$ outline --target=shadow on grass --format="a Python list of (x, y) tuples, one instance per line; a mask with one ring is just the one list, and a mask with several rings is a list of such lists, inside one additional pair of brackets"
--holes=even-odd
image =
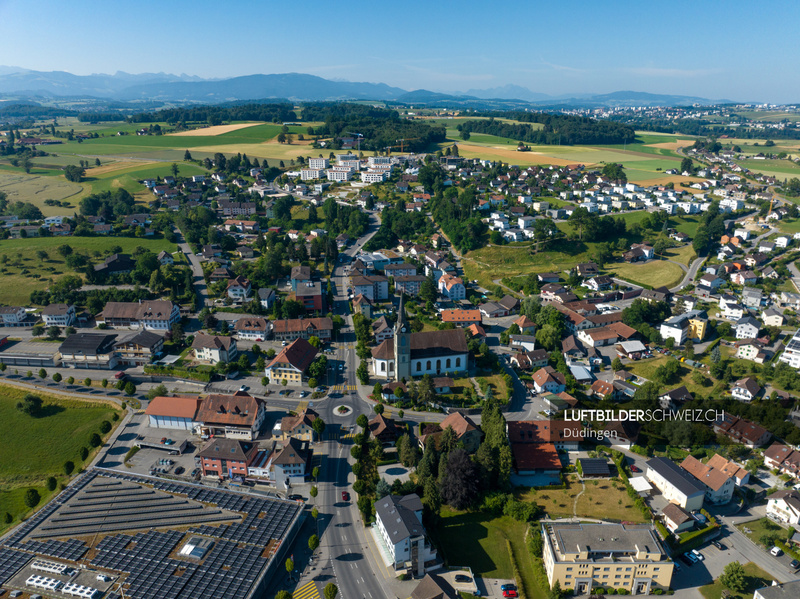
[(66, 410), (63, 406), (52, 404), (46, 404), (33, 415), (34, 418), (44, 418), (58, 414), (63, 412)]
[[(483, 574), (497, 572), (500, 568), (491, 555), (485, 550), (484, 545), (491, 542), (488, 525), (484, 522), (489, 518), (486, 514), (474, 513), (461, 513), (441, 519), (435, 533), (438, 547), (443, 554), (449, 565), (469, 565), (476, 574)], [(504, 536), (500, 533), (499, 538), (500, 546), (492, 548), (498, 550), (498, 555), (508, 556)]]

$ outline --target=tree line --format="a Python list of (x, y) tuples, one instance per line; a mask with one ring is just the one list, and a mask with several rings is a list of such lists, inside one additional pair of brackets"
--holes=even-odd
[(126, 118), (127, 122), (135, 123), (152, 122), (166, 122), (172, 125), (189, 122), (196, 123), (206, 123), (212, 126), (221, 124), (226, 121), (261, 121), (278, 123), (297, 120), (297, 116), (293, 110), (293, 105), (286, 103), (248, 103), (239, 105), (211, 106), (199, 106), (172, 108), (151, 112), (139, 113)]
[[(471, 120), (461, 123), (457, 128), (462, 134), (474, 132), (494, 135), (537, 145), (562, 145), (613, 144), (632, 143), (635, 139), (635, 132), (632, 127), (608, 120), (597, 120), (585, 117), (544, 113), (518, 112), (493, 112), (480, 114), (490, 118), (483, 120)], [(520, 121), (522, 124), (495, 120), (495, 117)], [(543, 128), (535, 128), (528, 123), (543, 124)]]

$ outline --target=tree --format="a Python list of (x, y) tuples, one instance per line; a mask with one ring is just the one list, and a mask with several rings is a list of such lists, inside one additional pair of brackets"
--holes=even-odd
[(293, 573), (294, 569), (294, 563), (293, 559), (289, 558), (287, 558), (285, 562), (285, 566), (287, 573), (291, 575)]
[(135, 395), (136, 391), (136, 388), (132, 381), (128, 381), (125, 386), (124, 389), (125, 394), (130, 397), (131, 396)]
[(9, 524), (13, 522), (13, 518), (11, 514), (7, 511), (4, 515), (3, 520), (5, 524)]
[(716, 344), (712, 350), (710, 355), (712, 363), (717, 364), (721, 361), (721, 351), (719, 347), (719, 344)]
[(36, 337), (38, 337), (42, 336), (45, 332), (45, 328), (43, 324), (44, 323), (38, 323), (33, 326), (32, 331), (32, 335)]
[(187, 149), (184, 154), (184, 158), (183, 156), (184, 161), (192, 161), (192, 156), (189, 150)]
[(74, 463), (71, 461), (66, 461), (63, 466), (63, 471), (65, 475), (69, 476), (74, 470)]
[(27, 490), (24, 496), (24, 503), (27, 507), (32, 508), (36, 506), (40, 501), (40, 495), (36, 489), (31, 488)]
[(166, 386), (162, 384), (160, 384), (151, 389), (147, 392), (146, 396), (148, 400), (152, 400), (156, 397), (162, 397), (168, 395), (168, 390)]
[(308, 544), (309, 548), (312, 552), (316, 550), (319, 546), (320, 543), (318, 535), (314, 534), (309, 537)]
[(92, 380), (88, 377), (83, 380), (83, 385), (87, 387), (90, 387), (92, 383)]
[(52, 377), (54, 381), (58, 383), (59, 382), (62, 380), (62, 376), (60, 373), (56, 372), (57, 373), (54, 373)]
[(391, 487), (385, 479), (381, 478), (378, 482), (376, 486), (376, 498), (381, 499), (385, 497), (391, 493)]
[(357, 418), (356, 423), (363, 430), (367, 429), (368, 423), (368, 417), (364, 414), (360, 414)]
[(312, 498), (316, 498), (318, 495), (318, 490), (317, 486), (312, 486), (310, 489), (309, 493)]
[(694, 359), (694, 345), (693, 340), (689, 339), (685, 342), (684, 347), (686, 358), (690, 359)]
[(82, 447), (79, 451), (79, 457), (81, 461), (85, 461), (88, 457), (89, 452), (87, 448), (86, 447)]
[(743, 567), (738, 560), (725, 565), (723, 573), (720, 577), (720, 582), (726, 587), (736, 592), (744, 591), (746, 584), (746, 575)]
[(564, 593), (561, 588), (560, 581), (557, 579), (548, 593), (548, 599), (563, 599)]
[(618, 371), (623, 369), (623, 365), (622, 362), (619, 357), (615, 357), (613, 361), (612, 362), (611, 367), (613, 371)]
[(408, 434), (404, 434), (397, 440), (398, 457), (403, 465), (407, 467), (411, 467), (415, 466), (418, 458), (417, 447), (411, 440)]
[(321, 438), (326, 428), (326, 424), (322, 418), (318, 417), (313, 421), (312, 427), (319, 438)]
[(338, 587), (333, 583), (328, 583), (324, 588), (323, 594), (325, 599), (336, 599), (338, 592)]
[(315, 506), (313, 509), (312, 507), (311, 513), (312, 517), (316, 520), (318, 518), (319, 514), (319, 512), (317, 508)]
[(42, 404), (41, 398), (33, 394), (26, 394), (21, 402), (16, 403), (16, 409), (30, 416), (34, 416), (41, 410)]
[(686, 157), (681, 161), (680, 170), (682, 172), (686, 172), (693, 173), (694, 168), (693, 167), (693, 163), (691, 158)]
[(450, 452), (441, 485), (441, 494), (443, 501), (456, 509), (462, 510), (467, 508), (473, 504), (479, 495), (479, 475), (477, 467), (464, 449), (458, 448)]
[(627, 178), (623, 165), (618, 163), (607, 163), (602, 170), (603, 176), (612, 179), (612, 180), (626, 182)]
[(293, 599), (293, 595), (289, 591), (283, 590), (281, 590), (276, 593), (275, 598), (276, 599)]
[(102, 440), (99, 434), (97, 433), (92, 433), (90, 436), (89, 441), (89, 445), (94, 448), (98, 447), (102, 444)]
[(173, 162), (171, 165), (171, 171), (174, 177), (177, 177), (179, 172), (179, 168), (177, 164)]
[(112, 426), (110, 422), (106, 420), (105, 420), (101, 422), (99, 429), (101, 434), (106, 434), (111, 431)]
[(384, 410), (384, 407), (382, 403), (377, 403), (374, 407), (373, 409), (375, 413), (379, 415), (383, 414)]
[(366, 361), (362, 359), (356, 371), (356, 375), (359, 380), (360, 384), (367, 385), (369, 382), (369, 373), (367, 363)]

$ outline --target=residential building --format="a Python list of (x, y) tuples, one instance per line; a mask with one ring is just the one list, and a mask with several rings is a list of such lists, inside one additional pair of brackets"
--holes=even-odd
[(414, 297), (418, 295), (422, 284), (427, 280), (427, 277), (420, 275), (403, 275), (394, 277), (395, 291), (396, 296), (404, 293), (410, 296)]
[(388, 290), (388, 277), (381, 275), (374, 275), (372, 276), (351, 276), (350, 281), (351, 287), (353, 291), (353, 295), (362, 295), (372, 301), (383, 301), (389, 299)]
[(692, 529), (696, 521), (691, 514), (678, 505), (669, 502), (662, 510), (662, 515), (666, 528), (671, 532), (677, 534), (683, 531)]
[(278, 488), (286, 490), (293, 484), (301, 484), (305, 482), (306, 476), (310, 474), (310, 467), (312, 456), (308, 440), (301, 440), (297, 438), (289, 437), (282, 448), (272, 460), (273, 472), (273, 478)]
[(269, 323), (266, 319), (259, 317), (247, 317), (237, 320), (234, 326), (235, 333), (238, 339), (242, 340), (265, 341), (269, 333)]
[(795, 526), (800, 526), (800, 492), (791, 488), (790, 490), (780, 490), (767, 496), (767, 515), (775, 520)]
[(640, 525), (601, 523), (568, 523), (555, 522), (542, 524), (542, 536), (544, 543), (543, 557), (544, 565), (550, 588), (558, 582), (562, 589), (573, 589), (576, 595), (588, 595), (593, 588), (599, 587), (628, 590), (626, 594), (647, 595), (657, 589), (665, 591), (670, 587), (674, 565), (667, 553), (654, 527), (648, 524)]
[(661, 336), (665, 339), (672, 338), (677, 345), (682, 345), (687, 339), (698, 340), (702, 340), (705, 336), (707, 324), (707, 316), (705, 312), (700, 310), (693, 310), (672, 317), (662, 323), (660, 329)]
[(242, 276), (238, 276), (227, 281), (227, 296), (238, 302), (248, 301), (251, 290), (251, 284), (249, 280)]
[(736, 322), (735, 327), (734, 325), (736, 339), (753, 339), (757, 337), (760, 329), (760, 322), (751, 316), (744, 316)]
[(369, 429), (372, 436), (382, 443), (390, 443), (393, 445), (396, 441), (399, 435), (399, 433), (394, 421), (379, 414), (369, 421)]
[(306, 312), (323, 312), (325, 306), (322, 282), (317, 281), (315, 282), (307, 282), (302, 284), (298, 284), (296, 290), (287, 297), (299, 302), (304, 306)]
[(164, 337), (156, 333), (149, 331), (143, 330), (138, 332), (131, 334), (120, 340), (116, 341), (114, 348), (118, 355), (118, 360), (121, 365), (132, 366), (137, 366), (149, 364), (163, 353)]
[(258, 291), (258, 295), (261, 306), (269, 311), (272, 307), (277, 297), (275, 290), (271, 288), (259, 288)]
[(750, 421), (745, 420), (723, 411), (719, 418), (713, 423), (713, 429), (715, 433), (724, 435), (736, 442), (741, 443), (751, 448), (759, 447), (767, 443), (772, 438), (772, 434), (763, 427)]
[(437, 563), (436, 548), (428, 541), (422, 521), (423, 504), (417, 494), (401, 496), (391, 494), (375, 502), (376, 529), (391, 559), (394, 570), (409, 569), (417, 576), (423, 576), (428, 568)]
[(800, 370), (800, 329), (794, 333), (794, 334), (790, 341), (786, 345), (785, 349), (779, 358), (779, 360), (788, 364), (792, 367)]
[(443, 323), (453, 323), (457, 326), (462, 327), (469, 326), (473, 324), (482, 324), (482, 318), (481, 311), (477, 309), (448, 309), (446, 310), (442, 310), (440, 314)]
[(800, 475), (800, 452), (788, 446), (778, 443), (773, 443), (764, 453), (764, 465), (771, 469), (779, 469), (782, 473), (797, 477)]
[(512, 445), (529, 443), (538, 444), (551, 444), (556, 450), (575, 451), (579, 450), (583, 427), (580, 422), (557, 420), (535, 420), (531, 421), (507, 421), (506, 430), (509, 441)]
[(800, 595), (800, 580), (796, 580), (791, 582), (781, 583), (777, 583), (773, 582), (772, 586), (768, 586), (754, 591), (753, 599), (794, 599)]
[(707, 466), (721, 471), (727, 475), (733, 478), (735, 486), (740, 487), (747, 485), (751, 474), (744, 468), (732, 460), (728, 460), (719, 454), (715, 454), (706, 463)]
[(699, 460), (690, 455), (683, 460), (680, 466), (694, 477), (706, 487), (705, 500), (712, 504), (726, 504), (730, 502), (733, 496), (733, 492), (736, 486), (734, 477), (720, 469), (716, 468), (712, 465), (704, 464)]
[(173, 324), (177, 323), (180, 319), (179, 307), (170, 301), (162, 300), (147, 300), (138, 302), (108, 302), (101, 313), (97, 315), (96, 320), (98, 324), (102, 323), (111, 328), (127, 328), (131, 329), (142, 328), (149, 330), (159, 330), (163, 331), (170, 330)]
[(293, 341), (297, 339), (308, 339), (313, 336), (318, 337), (323, 343), (331, 340), (333, 329), (332, 319), (327, 317), (309, 318), (285, 319), (272, 321), (272, 332), (274, 339), (281, 341)]
[(273, 384), (286, 380), (288, 385), (301, 386), (303, 379), (303, 374), (315, 359), (318, 350), (305, 339), (298, 338), (280, 352), (265, 368), (265, 374)]
[(220, 478), (247, 477), (249, 467), (256, 457), (258, 450), (256, 443), (227, 438), (215, 437), (209, 441), (203, 449), (197, 454), (203, 476), (216, 476)]
[(443, 274), (439, 279), (438, 284), (439, 290), (442, 295), (452, 300), (458, 300), (465, 299), (466, 295), (466, 292), (464, 284), (461, 278), (447, 274)]
[(58, 349), (62, 367), (82, 369), (114, 369), (118, 363), (118, 357), (114, 347), (117, 335), (100, 333), (79, 332), (68, 336)]
[(477, 451), (482, 438), (482, 433), (479, 427), (467, 416), (465, 416), (458, 412), (454, 412), (449, 415), (440, 423), (429, 425), (425, 428), (419, 438), (420, 449), (424, 449), (426, 442), (430, 439), (438, 445), (441, 436), (447, 428), (452, 428), (455, 434), (458, 443), (463, 445), (464, 449), (470, 453)]
[(76, 320), (76, 312), (74, 306), (65, 304), (50, 304), (42, 309), (41, 315), (46, 327), (54, 326), (63, 327), (72, 326)]
[(0, 306), (0, 325), (15, 327), (35, 324), (32, 320), (28, 319), (26, 311), (24, 307), (14, 306)]
[(258, 436), (266, 418), (266, 405), (264, 401), (253, 397), (241, 390), (232, 395), (211, 394), (205, 397), (199, 406), (196, 418), (201, 424), (201, 434), (204, 438), (211, 437), (221, 437), (248, 440), (255, 440)]
[(273, 435), (285, 441), (291, 438), (295, 438), (306, 441), (317, 441), (317, 436), (313, 426), (314, 421), (320, 416), (311, 408), (306, 408), (293, 416), (284, 416), (280, 422), (280, 435), (276, 435), (277, 431), (273, 431)]
[(411, 593), (410, 599), (460, 599), (461, 595), (446, 579), (439, 575), (435, 574), (427, 574)]
[(290, 275), (290, 280), (292, 291), (295, 291), (299, 285), (303, 285), (307, 283), (311, 283), (311, 270), (309, 266), (293, 266)]
[(232, 362), (237, 358), (238, 354), (236, 339), (232, 337), (224, 336), (209, 335), (201, 332), (195, 336), (191, 346), (195, 354), (195, 358), (199, 361), (214, 364)]
[(656, 457), (647, 461), (646, 479), (659, 489), (667, 501), (675, 503), (690, 512), (702, 508), (705, 496), (705, 486), (690, 474), (667, 458)]
[(736, 381), (732, 388), (731, 393), (734, 398), (741, 401), (750, 402), (761, 392), (761, 388), (752, 377), (746, 377)]
[(550, 366), (546, 366), (535, 372), (532, 377), (535, 389), (537, 393), (550, 393), (557, 394), (565, 391), (566, 385), (566, 380), (563, 374), (557, 371)]

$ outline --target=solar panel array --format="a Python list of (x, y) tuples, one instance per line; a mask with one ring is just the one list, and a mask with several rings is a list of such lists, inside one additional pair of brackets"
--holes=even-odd
[(584, 476), (600, 475), (601, 476), (609, 476), (610, 472), (608, 463), (605, 459), (599, 458), (581, 458), (579, 460), (581, 467)]
[(0, 547), (0, 586), (8, 580), (26, 563), (33, 557), (29, 554), (2, 547)]
[[(271, 539), (282, 539), (302, 508), (302, 504), (269, 498), (246, 496), (233, 492), (206, 488), (200, 485), (176, 483), (95, 469), (85, 475), (19, 529), (5, 544), (42, 554), (73, 561), (79, 561), (89, 550), (85, 543), (75, 540), (33, 540), (25, 538), (50, 524), (45, 522), (60, 508), (64, 508), (52, 520), (68, 518), (81, 519), (83, 513), (90, 514), (93, 505), (99, 506), (105, 501), (122, 498), (121, 510), (137, 504), (147, 496), (159, 503), (159, 496), (134, 485), (150, 485), (157, 490), (211, 506), (209, 512), (224, 510), (237, 513), (243, 521), (214, 526), (202, 519), (187, 531), (155, 531), (107, 534), (97, 545), (91, 564), (97, 567), (127, 573), (125, 596), (135, 599), (176, 599), (184, 597), (225, 597), (229, 599), (241, 599), (247, 596), (270, 558), (261, 556)], [(214, 546), (201, 562), (170, 557), (191, 534), (214, 538)], [(3, 580), (5, 559), (10, 577), (31, 558), (31, 554), (0, 548), (0, 580)], [(159, 509), (152, 510), (154, 526), (158, 526)], [(108, 599), (121, 599), (116, 593), (110, 593)]]

